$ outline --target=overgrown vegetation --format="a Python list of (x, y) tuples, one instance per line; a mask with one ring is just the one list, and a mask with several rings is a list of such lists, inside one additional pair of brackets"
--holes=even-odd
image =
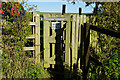
[[(17, 14), (9, 15), (11, 16), (5, 15), (6, 23), (3, 20), (3, 33), (2, 37), (3, 53), (2, 55), (3, 59), (2, 65), (3, 69), (3, 78), (33, 78), (31, 79), (40, 78), (50, 78), (50, 74), (39, 64), (34, 64), (34, 60), (30, 59), (25, 53), (23, 50), (23, 48), (27, 42), (26, 37), (27, 36), (29, 35), (31, 31), (30, 29), (29, 22), (33, 19), (29, 17), (30, 13), (27, 12), (31, 10), (35, 8), (34, 7), (30, 8), (26, 6), (25, 2), (22, 3), (18, 5), (25, 6), (27, 9), (24, 16), (23, 14), (21, 21), (19, 17)], [(99, 66), (93, 62), (90, 62), (89, 75), (89, 79), (92, 80), (103, 80), (107, 79), (111, 80), (115, 80), (119, 79), (120, 69), (120, 65), (119, 61), (120, 61), (119, 57), (120, 53), (120, 39), (103, 34), (99, 33), (97, 33), (97, 40), (96, 45), (99, 47), (94, 47), (93, 51), (96, 53), (91, 55), (102, 63), (102, 66)], [(97, 17), (95, 22), (92, 22), (98, 26), (102, 26), (108, 29), (120, 32), (120, 2), (112, 2), (110, 3), (102, 3), (102, 6), (99, 8), (102, 10), (102, 14), (98, 12)], [(68, 74), (66, 76), (73, 79), (82, 79), (82, 72), (78, 73), (76, 72), (78, 71), (72, 72), (71, 71), (66, 69)], [(11, 3), (7, 2), (6, 5), (6, 7), (3, 7), (3, 11), (4, 9), (7, 13), (11, 13), (9, 9), (7, 8), (11, 7)], [(19, 3), (14, 3), (14, 1), (12, 4), (16, 5)], [(19, 10), (16, 10), (16, 14), (17, 12)]]
[[(95, 48), (97, 48), (95, 52), (97, 52), (92, 56), (94, 57), (100, 61), (101, 63), (102, 61), (102, 66), (98, 66), (93, 62), (90, 63), (90, 66), (89, 79), (97, 79), (97, 80), (101, 79), (118, 80), (119, 78), (120, 70), (119, 66), (120, 67), (119, 61), (120, 61), (119, 57), (120, 53), (120, 40), (119, 38), (111, 37), (111, 36), (99, 33), (97, 33), (97, 40), (96, 44), (97, 44)], [(97, 26), (101, 26), (110, 30), (113, 30), (117, 32), (120, 32), (120, 12), (119, 14), (120, 10), (120, 2), (113, 2), (109, 3), (102, 3), (102, 6), (98, 9), (102, 11), (102, 15), (99, 11), (96, 16), (97, 17), (95, 22), (93, 23), (97, 25)]]
[[(31, 32), (29, 24), (31, 18), (30, 17), (30, 13), (28, 12), (36, 8), (34, 6), (29, 8), (29, 5), (27, 5), (26, 1), (21, 3), (13, 2), (7, 2), (2, 4), (6, 7), (2, 7), (2, 10), (6, 12), (4, 18), (5, 20), (6, 18), (6, 24), (4, 20), (3, 23), (3, 30), (2, 39), (3, 51), (2, 58), (3, 62), (2, 63), (3, 73), (2, 78), (46, 78), (50, 77), (49, 73), (41, 66), (43, 65), (38, 64), (34, 64), (34, 60), (28, 58), (30, 57), (26, 56), (25, 51), (23, 51), (23, 47), (24, 47), (27, 41), (25, 37), (32, 33), (29, 32)], [(21, 8), (22, 6), (26, 7), (25, 15), (22, 15), (23, 11)], [(9, 9), (10, 7), (15, 9), (13, 13), (14, 14), (11, 14), (11, 10)], [(18, 15), (19, 11), (21, 14), (21, 16)], [(8, 14), (9, 12), (9, 16)]]

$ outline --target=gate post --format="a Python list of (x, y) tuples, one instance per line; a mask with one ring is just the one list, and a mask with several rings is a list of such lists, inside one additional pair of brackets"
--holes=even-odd
[[(44, 40), (44, 66), (45, 68), (49, 68), (50, 66), (49, 61), (50, 61), (49, 57), (50, 59), (50, 46), (49, 42), (50, 28), (50, 22), (48, 21), (44, 21), (43, 27), (44, 25), (43, 29), (43, 33), (44, 37), (43, 36)], [(44, 14), (43, 17), (45, 18), (47, 18), (51, 15), (47, 14)]]
[(67, 19), (66, 30), (66, 40), (65, 44), (66, 42), (65, 46), (66, 44), (65, 49), (65, 66), (66, 64), (69, 68), (70, 66), (70, 26), (71, 28), (70, 20), (70, 16), (68, 15), (66, 15)]
[(83, 79), (86, 80), (88, 75), (89, 63), (89, 49), (90, 35), (90, 24), (89, 23), (85, 23), (84, 26), (84, 38), (83, 36), (84, 40), (84, 58), (83, 56), (84, 60), (83, 66), (84, 64), (83, 69)]
[(38, 11), (34, 11), (33, 14), (33, 22), (35, 22), (35, 64), (38, 63), (40, 63), (40, 15)]

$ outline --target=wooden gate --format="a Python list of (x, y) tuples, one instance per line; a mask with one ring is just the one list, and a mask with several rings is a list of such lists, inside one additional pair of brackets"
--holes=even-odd
[(80, 62), (82, 61), (82, 57), (80, 60), (80, 58), (83, 54), (84, 52), (83, 48), (79, 47), (82, 45), (80, 44), (85, 44), (81, 41), (84, 40), (81, 38), (83, 33), (81, 30), (85, 22), (86, 23), (88, 21), (88, 17), (85, 16), (87, 15), (71, 14), (66, 14), (62, 15), (57, 13), (51, 13), (53, 14), (47, 13), (45, 14), (43, 14), (43, 18), (42, 19), (44, 22), (43, 27), (43, 31), (44, 51), (44, 67), (47, 68), (51, 67), (54, 68), (55, 66), (59, 66), (62, 65), (66, 67), (71, 67), (73, 69), (74, 67), (78, 67), (79, 70), (80, 68)]

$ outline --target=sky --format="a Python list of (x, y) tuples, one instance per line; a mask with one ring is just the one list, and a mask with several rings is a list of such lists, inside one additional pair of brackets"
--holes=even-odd
[(37, 5), (37, 11), (44, 12), (54, 12), (61, 13), (62, 11), (62, 5), (65, 4), (66, 6), (66, 13), (79, 13), (79, 8), (82, 8), (82, 13), (92, 13), (93, 12), (93, 8), (95, 6), (96, 5), (92, 4), (93, 7), (90, 7), (92, 6), (85, 7), (86, 3), (85, 5), (85, 2), (79, 1), (80, 2), (76, 2), (76, 4), (73, 4), (69, 2), (61, 0), (29, 0), (28, 3), (30, 5)]

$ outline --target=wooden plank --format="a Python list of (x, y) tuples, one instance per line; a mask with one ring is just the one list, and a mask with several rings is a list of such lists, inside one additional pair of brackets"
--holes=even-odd
[(49, 62), (49, 64), (52, 64), (52, 68), (54, 68), (55, 60), (55, 55), (52, 55), (52, 57), (50, 57)]
[(29, 22), (30, 26), (34, 26), (35, 24), (35, 22), (30, 22), (30, 24)]
[(79, 24), (80, 22), (79, 26), (80, 24), (79, 29), (79, 41), (78, 45), (80, 46), (78, 46), (80, 49), (81, 39), (81, 27), (83, 20), (83, 15), (80, 15)]
[(84, 38), (83, 36), (84, 40), (84, 61), (83, 65), (84, 63), (83, 72), (83, 76), (85, 80), (87, 79), (88, 72), (89, 68), (89, 49), (90, 35), (90, 24), (89, 23), (85, 23), (84, 26)]
[(86, 16), (86, 22), (89, 23), (89, 16)]
[(27, 51), (34, 50), (35, 50), (35, 47), (23, 47), (23, 50)]
[(72, 69), (73, 67), (76, 63), (77, 58), (76, 60), (76, 54), (75, 49), (76, 51), (75, 47), (76, 49), (75, 45), (76, 39), (75, 39), (76, 37), (75, 33), (76, 25), (75, 26), (76, 22), (76, 15), (73, 15), (72, 22)]
[[(61, 63), (63, 63), (61, 58), (62, 54), (62, 48), (61, 44), (63, 44), (58, 42), (62, 42), (61, 37), (62, 33), (61, 29), (56, 29), (55, 31), (56, 35), (54, 39), (56, 39), (57, 44), (56, 42), (55, 45), (55, 53), (56, 57), (55, 61), (56, 61), (55, 68), (57, 71), (62, 69), (61, 68), (63, 64)], [(61, 34), (60, 35), (60, 33), (61, 33)], [(58, 36), (58, 34), (59, 34), (59, 35)]]
[(46, 21), (44, 20), (49, 21), (67, 21), (67, 19), (65, 18), (42, 18), (42, 20), (43, 20)]
[(85, 51), (84, 48), (85, 50), (85, 45), (84, 47), (85, 43), (85, 37), (84, 39), (85, 33), (84, 26), (85, 24), (83, 23), (86, 23), (86, 15), (83, 15), (83, 19), (82, 22), (83, 20), (82, 25), (82, 38), (81, 36), (82, 40), (82, 63), (83, 61), (82, 65), (84, 69), (84, 62), (85, 62), (84, 57), (85, 53), (84, 55)]
[[(50, 47), (49, 40), (50, 30), (50, 26), (49, 28), (50, 24), (49, 21), (44, 21), (43, 34), (44, 32), (43, 36), (44, 35), (43, 39), (44, 37), (44, 50), (45, 48), (44, 53), (44, 66), (45, 68), (49, 68), (50, 67), (49, 63), (50, 53)], [(44, 18), (46, 18), (50, 16), (49, 14), (43, 14)]]
[(25, 38), (27, 39), (34, 39), (35, 37), (35, 35), (30, 35)]
[(87, 20), (85, 19), (87, 18), (85, 14), (84, 17), (84, 22), (85, 24)]
[(66, 29), (66, 38), (65, 51), (65, 66), (66, 64), (69, 68), (70, 66), (70, 26), (71, 28), (70, 19), (71, 19), (69, 15), (65, 15), (68, 21), (67, 20)]
[[(33, 38), (35, 37), (35, 26), (32, 26), (33, 30), (33, 33), (34, 37)], [(33, 59), (35, 56), (35, 51), (33, 51)], [(33, 40), (33, 44), (35, 44), (35, 39), (33, 39)], [(33, 45), (33, 47), (35, 47), (35, 45)]]
[(113, 37), (120, 38), (120, 32), (116, 32), (112, 30), (109, 30), (100, 26), (96, 26), (90, 25), (90, 29), (94, 30), (101, 33), (112, 36)]
[(79, 70), (80, 68), (80, 60), (78, 51), (79, 43), (78, 39), (79, 37), (78, 38), (79, 34), (79, 30), (78, 32), (79, 28), (79, 22), (80, 24), (79, 19), (79, 14), (77, 14), (76, 29), (76, 39), (75, 37), (76, 41), (75, 45), (76, 49), (75, 47), (76, 50), (75, 50), (77, 61), (77, 65)]
[(39, 12), (35, 11), (33, 13), (33, 17), (36, 19), (35, 22), (36, 20), (35, 25), (35, 61), (36, 65), (38, 63), (40, 63), (40, 19)]
[[(52, 44), (52, 57), (54, 60), (55, 63), (55, 56), (56, 58), (55, 53), (55, 44)], [(52, 35), (57, 35), (56, 34), (55, 31), (56, 30), (52, 29)], [(55, 37), (56, 36), (54, 36), (54, 40), (51, 41), (54, 41), (55, 40), (56, 42)], [(55, 15), (52, 15), (52, 17), (55, 17)], [(52, 65), (52, 68), (54, 68), (54, 65)], [(52, 36), (51, 35), (51, 37), (52, 37)]]
[(84, 51), (85, 62), (86, 60), (85, 64), (86, 62), (85, 66), (87, 66), (88, 60), (87, 58), (89, 58), (89, 54), (88, 56), (89, 52), (89, 47), (90, 35), (90, 24), (89, 23), (85, 23), (84, 31), (85, 29), (84, 35), (85, 33), (84, 38), (84, 48), (85, 46)]
[(81, 15), (80, 18), (80, 34), (79, 32), (80, 36), (79, 39), (80, 37), (79, 47), (80, 45), (79, 49), (80, 59), (81, 57), (80, 62), (80, 67), (82, 70), (83, 66), (83, 63), (84, 59), (83, 61), (84, 49), (84, 45), (83, 47), (84, 43), (84, 41), (83, 34), (84, 36), (83, 31), (83, 27), (84, 19), (84, 15)]
[(55, 62), (56, 61), (53, 61), (49, 60), (49, 64), (52, 64), (52, 68), (54, 68)]
[(62, 43), (62, 40), (56, 40), (55, 37), (51, 36), (50, 38), (49, 36), (49, 43)]

